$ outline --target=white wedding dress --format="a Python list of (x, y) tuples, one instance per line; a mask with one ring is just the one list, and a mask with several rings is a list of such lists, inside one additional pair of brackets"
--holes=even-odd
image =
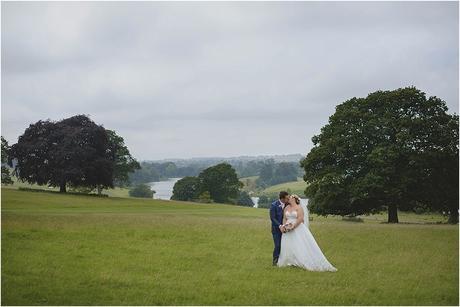
[[(302, 223), (293, 230), (286, 233), (283, 233), (281, 243), (281, 251), (278, 263), (278, 267), (289, 266), (297, 266), (312, 271), (337, 271), (337, 269), (330, 264), (317, 244), (313, 236), (305, 223)], [(295, 223), (297, 218), (297, 211), (292, 212), (286, 211), (286, 223)]]

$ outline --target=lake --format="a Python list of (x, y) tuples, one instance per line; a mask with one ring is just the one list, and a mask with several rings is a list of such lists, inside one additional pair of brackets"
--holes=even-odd
[(176, 182), (182, 178), (170, 178), (167, 180), (149, 183), (152, 189), (156, 192), (152, 198), (157, 199), (170, 200), (171, 197), (173, 193), (173, 188)]

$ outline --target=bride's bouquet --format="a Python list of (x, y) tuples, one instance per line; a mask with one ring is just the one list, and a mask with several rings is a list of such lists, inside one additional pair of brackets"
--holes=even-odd
[(288, 232), (294, 229), (294, 225), (291, 223), (287, 223), (282, 225), (286, 231), (287, 232)]

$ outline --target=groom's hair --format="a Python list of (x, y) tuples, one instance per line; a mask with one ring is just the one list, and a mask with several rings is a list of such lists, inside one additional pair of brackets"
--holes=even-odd
[(281, 191), (279, 194), (279, 199), (284, 199), (287, 195), (288, 197), (289, 193), (285, 191)]

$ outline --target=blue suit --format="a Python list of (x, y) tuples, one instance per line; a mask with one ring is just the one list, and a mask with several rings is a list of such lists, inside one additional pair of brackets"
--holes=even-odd
[(281, 241), (282, 233), (279, 227), (283, 222), (283, 213), (282, 204), (279, 199), (271, 204), (270, 210), (271, 228), (274, 244), (273, 258), (274, 260), (278, 258), (279, 258), (281, 246)]

